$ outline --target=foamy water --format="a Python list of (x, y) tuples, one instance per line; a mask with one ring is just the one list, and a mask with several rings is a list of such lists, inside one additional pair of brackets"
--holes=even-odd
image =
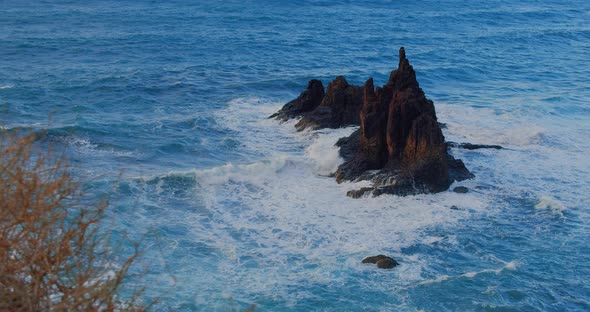
[[(427, 2), (242, 1), (102, 2), (94, 4), (59, 1), (42, 3), (25, 0), (0, 6), (0, 102), (3, 130), (39, 132), (41, 142), (65, 149), (77, 177), (87, 182), (84, 189), (99, 197), (112, 194), (106, 229), (115, 239), (129, 237), (141, 242), (145, 255), (133, 272), (150, 271), (140, 282), (147, 286), (146, 299), (161, 298), (154, 310), (195, 311), (242, 310), (255, 303), (258, 311), (581, 311), (590, 310), (588, 205), (590, 192), (589, 51), (588, 1), (465, 1)], [(451, 150), (477, 177), (450, 186), (468, 186), (468, 194), (444, 193), (406, 197), (384, 196), (353, 199), (344, 195), (366, 183), (337, 183), (329, 176), (342, 161), (333, 143), (356, 128), (296, 132), (294, 120), (284, 123), (266, 118), (304, 89), (309, 79), (320, 79), (325, 86), (337, 75), (345, 75), (349, 82), (361, 86), (370, 76), (381, 86), (397, 63), (397, 50), (403, 45), (427, 96), (434, 101), (439, 120), (448, 126), (443, 131), (449, 141), (503, 145), (505, 149)], [(382, 270), (360, 263), (365, 256), (388, 254), (401, 263), (394, 270)]]
[[(403, 255), (402, 249), (422, 242), (425, 231), (434, 226), (451, 226), (464, 218), (469, 218), (473, 211), (483, 211), (488, 207), (487, 196), (480, 194), (458, 194), (450, 192), (434, 195), (424, 195), (409, 197), (384, 196), (357, 200), (345, 196), (347, 191), (363, 185), (356, 183), (337, 183), (326, 175), (334, 172), (341, 160), (334, 145), (337, 139), (350, 134), (355, 128), (296, 133), (292, 122), (280, 124), (276, 121), (264, 119), (264, 113), (278, 108), (274, 102), (268, 104), (258, 99), (239, 99), (230, 102), (229, 107), (219, 113), (221, 124), (240, 130), (238, 140), (245, 143), (245, 148), (262, 154), (259, 161), (237, 164), (231, 163), (208, 169), (172, 172), (156, 177), (135, 178), (138, 184), (144, 185), (156, 180), (166, 183), (166, 179), (188, 179), (195, 184), (187, 190), (203, 204), (203, 212), (188, 210), (158, 217), (157, 223), (163, 226), (181, 223), (186, 229), (186, 234), (215, 252), (211, 257), (216, 271), (197, 278), (207, 287), (221, 283), (220, 293), (233, 293), (245, 285), (236, 295), (243, 296), (243, 292), (254, 293), (261, 299), (285, 301), (289, 306), (295, 306), (299, 300), (310, 297), (316, 287), (349, 283), (349, 272), (363, 275), (380, 273), (360, 262), (365, 256), (383, 253), (390, 254), (403, 264), (401, 268), (389, 274), (389, 287), (402, 288), (423, 281), (420, 272), (429, 264), (420, 257)], [(203, 270), (202, 263), (192, 263), (178, 258), (173, 264), (184, 269)], [(361, 277), (360, 289), (375, 287), (375, 282)], [(165, 259), (179, 251), (178, 244), (164, 250)], [(185, 288), (195, 281), (190, 279), (179, 281), (176, 287)], [(199, 298), (198, 304), (206, 304), (209, 298)], [(155, 190), (160, 193), (167, 186), (159, 185)], [(450, 206), (459, 206), (463, 210), (451, 211)], [(293, 284), (301, 286), (300, 290), (291, 289)], [(302, 287), (304, 283), (317, 286)]]

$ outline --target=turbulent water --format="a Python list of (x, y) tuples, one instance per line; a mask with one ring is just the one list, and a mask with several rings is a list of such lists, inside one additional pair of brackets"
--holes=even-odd
[[(77, 174), (95, 194), (111, 193), (112, 231), (140, 240), (145, 251), (138, 270), (149, 269), (143, 280), (148, 286), (146, 299), (161, 298), (155, 310), (200, 311), (242, 309), (256, 303), (258, 311), (418, 311), (561, 311), (590, 310), (590, 216), (588, 209), (590, 186), (590, 2), (584, 1), (319, 1), (134, 1), (20, 1), (0, 1), (0, 102), (4, 129), (46, 130), (46, 139), (67, 149)], [(459, 183), (472, 189), (467, 195), (448, 192), (432, 195), (351, 199), (344, 194), (357, 186), (327, 177), (341, 162), (334, 142), (355, 128), (296, 133), (292, 122), (282, 123), (265, 118), (304, 89), (308, 80), (316, 77), (326, 84), (338, 75), (345, 75), (351, 83), (361, 84), (371, 76), (381, 86), (397, 64), (397, 49), (403, 45), (427, 96), (433, 100), (448, 141), (504, 145), (505, 150), (452, 150), (475, 174), (477, 178)], [(360, 263), (363, 257), (382, 253), (394, 257), (402, 265), (392, 270), (381, 270)]]

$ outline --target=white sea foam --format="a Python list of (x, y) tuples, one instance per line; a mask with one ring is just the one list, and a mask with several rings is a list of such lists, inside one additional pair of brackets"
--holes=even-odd
[(425, 237), (423, 241), (426, 244), (434, 244), (440, 242), (444, 239), (444, 237), (436, 236), (427, 236), (429, 237)]
[(547, 203), (547, 200), (540, 200), (538, 207), (544, 207), (558, 213), (565, 207), (582, 214), (586, 213), (580, 207), (579, 198), (589, 192), (590, 185), (587, 178), (590, 174), (590, 155), (585, 151), (590, 150), (590, 143), (584, 138), (590, 129), (585, 121), (576, 119), (547, 118), (546, 114), (540, 114), (535, 110), (522, 109), (515, 112), (511, 110), (499, 111), (487, 108), (476, 108), (460, 105), (449, 105), (437, 103), (437, 112), (440, 121), (446, 123), (448, 128), (444, 130), (446, 138), (451, 141), (502, 145), (508, 149), (502, 150), (485, 149), (472, 152), (460, 149), (452, 149), (452, 153), (464, 160), (467, 166), (477, 177), (465, 182), (475, 185), (482, 183), (493, 185), (492, 191), (479, 190), (492, 196), (505, 195), (512, 197), (520, 197), (524, 195), (529, 200), (528, 194), (554, 194), (559, 196), (559, 203)]
[(77, 147), (79, 150), (84, 151), (92, 151), (96, 150), (97, 147), (98, 149), (98, 145), (91, 142), (89, 139), (81, 137), (75, 136), (71, 136), (67, 138), (67, 143), (68, 141), (69, 145)]
[[(168, 183), (193, 179), (195, 183), (186, 183), (194, 190), (191, 201), (199, 202), (198, 209), (175, 209), (173, 213), (158, 213), (158, 222), (187, 230), (186, 239), (209, 247), (216, 256), (208, 264), (189, 255), (174, 258), (174, 266), (191, 270), (197, 263), (211, 274), (192, 278), (188, 274), (178, 281), (178, 287), (207, 295), (194, 297), (197, 303), (208, 303), (210, 293), (229, 294), (239, 301), (241, 288), (249, 294), (256, 293), (266, 297), (270, 292), (288, 305), (315, 296), (301, 288), (293, 293), (289, 285), (312, 284), (348, 284), (351, 273), (379, 275), (374, 279), (363, 279), (360, 287), (389, 289), (393, 292), (423, 284), (436, 283), (459, 278), (474, 278), (480, 274), (498, 274), (518, 268), (517, 262), (508, 262), (501, 267), (452, 275), (444, 275), (424, 281), (424, 272), (430, 271), (431, 259), (422, 254), (406, 254), (403, 250), (408, 247), (425, 244), (437, 248), (455, 248), (460, 240), (454, 235), (431, 234), (433, 228), (451, 229), (464, 223), (473, 215), (492, 213), (490, 205), (500, 192), (515, 194), (528, 190), (522, 185), (534, 185), (540, 188), (534, 193), (542, 194), (554, 185), (546, 181), (548, 168), (546, 164), (560, 158), (551, 150), (538, 159), (539, 149), (546, 151), (550, 147), (535, 145), (535, 133), (545, 133), (538, 129), (520, 138), (509, 137), (496, 141), (496, 131), (477, 133), (478, 127), (471, 128), (476, 135), (457, 140), (461, 126), (450, 123), (446, 133), (450, 140), (492, 144), (510, 144), (511, 150), (484, 152), (485, 161), (458, 155), (476, 175), (476, 179), (460, 182), (472, 190), (465, 195), (452, 192), (404, 197), (391, 196), (369, 197), (358, 200), (345, 197), (346, 191), (366, 186), (368, 182), (338, 184), (326, 175), (332, 173), (342, 161), (334, 144), (338, 138), (349, 135), (356, 128), (297, 132), (293, 126), (296, 121), (282, 122), (265, 118), (280, 107), (278, 103), (256, 98), (252, 99), (242, 98), (230, 102), (228, 108), (216, 113), (216, 122), (231, 131), (231, 135), (246, 152), (242, 159), (212, 168), (199, 168), (165, 173), (156, 177), (145, 177), (140, 180), (149, 181), (158, 178), (152, 190), (156, 193), (171, 192)], [(391, 255), (403, 264), (393, 271), (384, 273), (359, 262), (363, 257), (377, 254)], [(178, 253), (184, 254), (183, 243), (175, 240), (167, 245), (164, 252), (167, 259)], [(153, 223), (153, 210), (137, 217), (147, 224)], [(460, 210), (450, 210), (450, 206), (458, 206)], [(484, 183), (491, 188), (477, 188)], [(459, 154), (468, 152), (453, 150)]]
[[(546, 129), (538, 124), (523, 124), (523, 122), (515, 122), (513, 114), (499, 114), (490, 109), (482, 108), (476, 108), (452, 105), (437, 104), (437, 113), (441, 121), (446, 123), (447, 127), (445, 133), (451, 141), (455, 141), (485, 144), (491, 144), (506, 145), (506, 147), (524, 147), (541, 144), (545, 138)], [(492, 120), (493, 122), (482, 123), (482, 120)]]
[(0, 85), (0, 90), (6, 89), (10, 89), (14, 87), (14, 85), (12, 84), (8, 84), (4, 85)]
[(65, 143), (71, 147), (75, 148), (76, 152), (87, 155), (108, 155), (120, 157), (130, 157), (136, 154), (131, 151), (127, 151), (117, 150), (111, 147), (101, 147), (100, 145), (93, 142), (87, 138), (73, 135), (64, 138)]
[[(489, 204), (485, 196), (476, 193), (458, 194), (452, 192), (404, 197), (392, 196), (368, 197), (361, 200), (346, 197), (347, 191), (365, 186), (367, 182), (338, 184), (326, 175), (333, 172), (342, 161), (334, 144), (338, 138), (349, 135), (355, 128), (315, 131), (296, 132), (291, 121), (282, 125), (277, 121), (263, 118), (278, 109), (279, 105), (259, 99), (237, 99), (217, 115), (219, 123), (235, 132), (234, 136), (249, 150), (262, 156), (250, 162), (225, 164), (219, 167), (172, 172), (163, 176), (184, 176), (196, 179), (195, 199), (204, 204), (206, 211), (205, 218), (189, 210), (159, 216), (164, 224), (174, 224), (187, 229), (194, 240), (205, 243), (222, 255), (214, 270), (222, 273), (199, 278), (200, 284), (209, 285), (203, 278), (226, 279), (227, 288), (219, 289), (219, 293), (235, 291), (237, 285), (248, 285), (248, 291), (267, 293), (271, 290), (283, 300), (297, 302), (297, 296), (309, 296), (304, 293), (290, 294), (285, 285), (295, 283), (345, 283), (347, 274), (337, 273), (343, 270), (364, 271), (370, 269), (359, 262), (365, 256), (383, 253), (392, 255), (404, 263), (395, 273), (405, 281), (419, 281), (423, 267), (428, 265), (426, 261), (412, 256), (399, 257), (402, 248), (425, 241), (424, 232), (434, 226), (456, 224), (459, 219), (468, 217), (472, 211), (486, 210)], [(191, 258), (179, 259), (179, 266), (190, 266)], [(449, 210), (454, 204), (468, 209), (459, 211)], [(167, 252), (173, 252), (177, 248), (172, 244)], [(190, 278), (178, 283), (193, 283)], [(432, 238), (430, 243), (435, 243), (439, 238)]]
[(352, 128), (345, 128), (337, 129), (320, 133), (314, 137), (313, 141), (306, 149), (305, 155), (312, 161), (315, 172), (320, 175), (329, 175), (335, 172), (338, 167), (343, 161), (343, 160), (339, 153), (339, 149), (334, 143), (340, 138), (349, 135), (356, 128)]
[(424, 285), (436, 283), (439, 283), (450, 279), (451, 277), (447, 275), (442, 275), (434, 279), (425, 280), (419, 283), (420, 285)]
[(30, 128), (35, 129), (42, 129), (48, 126), (47, 125), (46, 123), (35, 122), (37, 123), (10, 123), (6, 125), (0, 126), (2, 129), (11, 130), (22, 128), (22, 129), (26, 129)]
[(554, 212), (555, 213), (562, 214), (565, 209), (566, 211), (566, 208), (564, 204), (556, 199), (550, 196), (542, 196), (539, 200), (537, 204), (535, 206), (536, 209), (549, 210)]
[(461, 275), (460, 274), (461, 277), (472, 278), (476, 277), (478, 275), (488, 273), (492, 273), (499, 274), (506, 270), (511, 271), (516, 269), (518, 265), (518, 261), (510, 261), (503, 266), (499, 268), (493, 269), (485, 269), (480, 271), (468, 272)]
[(226, 164), (222, 166), (201, 170), (193, 170), (182, 172), (171, 172), (170, 175), (194, 175), (197, 180), (202, 186), (207, 185), (222, 185), (228, 182), (247, 182), (259, 185), (269, 181), (274, 176), (283, 168), (290, 163), (286, 156), (279, 156), (275, 158), (247, 164), (240, 164), (236, 165), (231, 163)]
[[(203, 211), (177, 209), (174, 213), (158, 214), (161, 224), (173, 224), (188, 231), (187, 237), (214, 250), (219, 257), (207, 267), (212, 273), (198, 278), (184, 278), (178, 281), (180, 289), (210, 288), (202, 293), (230, 294), (239, 301), (239, 289), (245, 286), (248, 293), (273, 294), (288, 304), (315, 296), (303, 290), (291, 293), (288, 284), (346, 284), (351, 271), (378, 274), (373, 267), (361, 264), (359, 260), (368, 255), (389, 254), (402, 263), (387, 279), (364, 280), (363, 288), (385, 287), (394, 291), (422, 284), (437, 283), (456, 278), (474, 278), (480, 274), (498, 274), (517, 268), (517, 262), (509, 262), (501, 267), (424, 280), (423, 273), (429, 270), (430, 261), (420, 254), (406, 255), (402, 249), (418, 244), (425, 244), (440, 248), (453, 248), (459, 241), (455, 235), (432, 235), (431, 228), (459, 226), (474, 214), (489, 213), (491, 200), (499, 195), (497, 189), (477, 188), (483, 181), (506, 187), (508, 191), (516, 193), (522, 185), (522, 179), (537, 179), (539, 187), (550, 188), (545, 180), (546, 168), (531, 166), (530, 150), (537, 154), (544, 130), (536, 129), (520, 138), (507, 135), (496, 142), (498, 132), (481, 132), (464, 139), (457, 139), (461, 126), (450, 124), (446, 134), (450, 140), (492, 144), (509, 144), (513, 150), (489, 152), (488, 162), (474, 162), (458, 154), (476, 174), (476, 179), (460, 182), (473, 190), (465, 195), (452, 192), (404, 197), (391, 196), (369, 197), (358, 200), (345, 197), (346, 191), (366, 186), (367, 182), (337, 184), (334, 179), (325, 177), (334, 171), (342, 161), (334, 144), (338, 138), (349, 135), (356, 128), (297, 132), (293, 126), (296, 121), (284, 123), (265, 118), (280, 107), (279, 103), (256, 99), (236, 99), (216, 115), (216, 122), (233, 132), (232, 136), (250, 155), (239, 162), (231, 162), (214, 168), (198, 168), (161, 174), (153, 190), (158, 193), (169, 191), (167, 176), (194, 179), (194, 200), (203, 204)], [(179, 257), (174, 266), (191, 268), (195, 259)], [(163, 252), (172, 254), (182, 252), (182, 244), (174, 242)], [(196, 296), (196, 303), (206, 303), (210, 298)], [(548, 152), (549, 161), (553, 161), (554, 154)], [(458, 206), (460, 210), (450, 210), (450, 206)]]
[(467, 278), (471, 279), (481, 274), (492, 273), (496, 274), (500, 274), (505, 271), (512, 271), (517, 269), (518, 265), (518, 261), (511, 261), (506, 263), (501, 267), (493, 269), (486, 269), (478, 271), (474, 271), (454, 276), (442, 275), (436, 278), (432, 279), (424, 280), (417, 284), (421, 285), (444, 282), (451, 279), (462, 278)]

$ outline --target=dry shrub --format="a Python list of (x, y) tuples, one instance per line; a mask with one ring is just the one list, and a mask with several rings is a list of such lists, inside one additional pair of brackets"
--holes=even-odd
[(0, 311), (131, 311), (145, 310), (139, 303), (139, 292), (135, 292), (126, 300), (122, 300), (119, 295), (131, 265), (137, 256), (137, 250), (128, 258), (115, 266), (112, 260), (113, 253), (108, 251), (109, 239), (98, 230), (108, 204), (104, 201), (88, 200), (70, 174), (63, 156), (57, 155), (52, 148), (40, 148), (32, 135), (8, 135), (4, 133), (0, 135)]

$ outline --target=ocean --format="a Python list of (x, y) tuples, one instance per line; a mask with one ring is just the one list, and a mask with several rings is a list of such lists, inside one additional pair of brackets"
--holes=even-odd
[[(18, 1), (0, 1), (0, 104), (4, 129), (46, 131), (46, 139), (66, 151), (77, 178), (85, 182), (85, 190), (99, 197), (109, 195), (111, 206), (104, 229), (116, 237), (141, 241), (143, 254), (135, 271), (147, 270), (140, 282), (147, 286), (145, 300), (159, 299), (155, 311), (236, 311), (256, 304), (256, 311), (590, 311), (590, 81), (590, 2), (539, 0), (507, 1), (329, 1), (317, 0), (165, 1)], [(433, 100), (447, 141), (503, 145), (506, 150), (451, 150), (477, 177), (452, 185), (469, 187), (467, 195), (451, 192), (403, 197), (389, 195), (353, 199), (345, 193), (363, 183), (337, 183), (329, 176), (342, 161), (333, 143), (354, 131), (355, 127), (296, 132), (293, 121), (283, 123), (267, 118), (304, 89), (309, 79), (319, 79), (326, 85), (338, 75), (345, 75), (350, 83), (361, 85), (371, 76), (381, 86), (397, 63), (397, 50), (403, 45), (423, 90)], [(390, 271), (360, 263), (365, 256), (388, 254), (401, 264)]]

